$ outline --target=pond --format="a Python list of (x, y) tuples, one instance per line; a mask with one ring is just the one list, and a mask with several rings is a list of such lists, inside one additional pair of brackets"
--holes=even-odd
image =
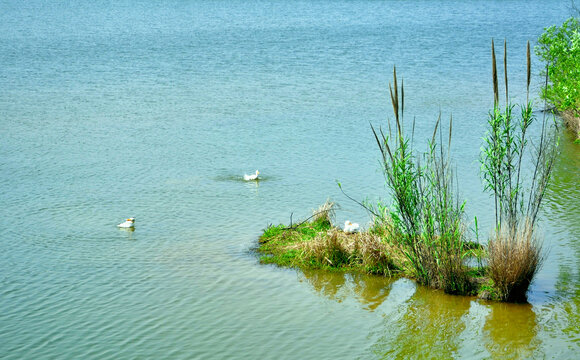
[[(573, 13), (564, 1), (351, 1), (203, 0), (160, 2), (136, 0), (57, 4), (34, 0), (26, 2), (4, 1), (0, 4), (0, 243), (0, 356), (7, 359), (78, 358), (214, 358), (445, 358), (573, 358), (580, 349), (580, 148), (562, 131), (562, 150), (539, 222), (548, 258), (530, 289), (527, 304), (503, 304), (456, 296), (418, 286), (411, 280), (279, 268), (260, 264), (255, 252), (259, 235), (268, 225), (305, 218), (329, 197), (341, 205), (335, 219), (338, 225), (348, 219), (367, 225), (370, 215), (339, 192), (337, 179), (353, 198), (390, 201), (378, 163), (379, 155), (369, 124), (386, 127), (392, 113), (388, 91), (394, 64), (405, 85), (405, 117), (409, 123), (415, 118), (415, 143), (423, 148), (440, 112), (443, 119), (454, 118), (452, 151), (470, 226), (477, 215), (483, 239), (491, 232), (494, 200), (482, 191), (478, 160), (487, 114), (493, 102), (490, 43), (507, 41), (511, 99), (515, 103), (525, 100), (525, 47), (528, 40), (533, 44), (546, 26), (560, 24)], [(541, 64), (534, 58), (532, 93), (538, 111), (544, 104), (536, 97), (542, 85)], [(115, 227), (129, 217), (136, 217), (135, 231)], [(260, 170), (262, 182), (243, 182), (243, 175)]]

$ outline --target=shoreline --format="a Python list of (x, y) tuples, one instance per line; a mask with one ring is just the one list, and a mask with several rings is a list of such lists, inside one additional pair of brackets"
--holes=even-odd
[(560, 117), (564, 120), (565, 127), (575, 134), (576, 140), (575, 142), (580, 142), (580, 116), (576, 116), (573, 110), (566, 110), (564, 111), (560, 111), (559, 113)]
[[(259, 238), (257, 252), (261, 263), (304, 270), (316, 270), (347, 273), (360, 273), (389, 278), (406, 278), (420, 283), (414, 273), (413, 267), (407, 254), (409, 249), (394, 238), (394, 234), (380, 226), (372, 226), (366, 231), (348, 234), (335, 225), (327, 218), (304, 222), (292, 228), (282, 224), (268, 227)], [(498, 290), (486, 273), (487, 248), (480, 244), (465, 241), (462, 257), (473, 259), (479, 265), (473, 266), (465, 265), (467, 287), (460, 291), (447, 291), (440, 283), (422, 284), (435, 289), (439, 289), (453, 295), (476, 297), (483, 300), (504, 301), (498, 297)], [(526, 298), (519, 298), (519, 302), (525, 302)]]

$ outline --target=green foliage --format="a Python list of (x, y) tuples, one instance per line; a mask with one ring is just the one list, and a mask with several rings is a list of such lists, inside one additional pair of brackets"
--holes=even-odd
[(263, 245), (262, 249), (268, 249), (268, 244), (275, 240), (277, 246), (291, 244), (297, 242), (305, 242), (311, 240), (321, 232), (329, 230), (332, 226), (331, 222), (327, 219), (317, 219), (311, 222), (307, 222), (294, 226), (296, 227), (288, 227), (282, 224), (274, 226), (269, 225), (258, 241)]
[[(497, 86), (494, 86), (494, 108), (489, 114), (487, 123), (488, 127), (480, 157), (481, 171), (484, 183), (484, 190), (488, 191), (494, 196), (495, 204), (496, 232), (502, 227), (508, 228), (515, 233), (523, 221), (533, 229), (557, 154), (557, 138), (553, 127), (554, 121), (549, 122), (544, 115), (541, 134), (535, 146), (535, 151), (532, 161), (532, 174), (522, 174), (523, 158), (528, 146), (527, 132), (529, 127), (536, 119), (533, 113), (533, 108), (530, 102), (519, 106), (520, 110), (519, 118), (513, 115), (514, 105), (507, 103), (502, 110), (498, 102)], [(497, 80), (496, 76), (494, 44), (492, 40), (492, 73), (494, 84)], [(528, 85), (530, 81), (530, 64), (528, 60)], [(504, 72), (507, 73), (507, 62), (504, 57)]]
[[(463, 223), (464, 205), (457, 200), (453, 191), (453, 176), (450, 165), (449, 149), (451, 140), (452, 120), (449, 125), (449, 136), (446, 149), (443, 143), (439, 117), (436, 123), (432, 138), (428, 143), (429, 151), (418, 156), (410, 146), (410, 139), (403, 130), (404, 90), (402, 84), (400, 91), (401, 95), (399, 100), (396, 71), (394, 71), (394, 86), (390, 87), (391, 99), (395, 117), (396, 131), (394, 136), (386, 135), (380, 128), (378, 132), (372, 127), (375, 138), (382, 155), (381, 163), (387, 186), (394, 201), (389, 215), (392, 220), (395, 241), (410, 264), (415, 278), (421, 284), (443, 289), (449, 293), (468, 293), (471, 285), (467, 273), (468, 269), (463, 260), (465, 252), (464, 245), (464, 227)], [(381, 215), (383, 207), (379, 205), (377, 212)], [(438, 134), (440, 142), (435, 142)]]
[(572, 17), (564, 22), (560, 27), (554, 25), (545, 29), (545, 31), (538, 40), (538, 45), (535, 49), (536, 54), (547, 64), (547, 74), (550, 82), (547, 87), (542, 90), (542, 97), (551, 103), (555, 105), (559, 111), (570, 110), (574, 111), (576, 116), (580, 116), (580, 23), (578, 18)]
[(512, 112), (514, 105), (509, 104), (502, 110), (496, 105), (488, 118), (488, 130), (485, 137), (480, 160), (484, 185), (484, 190), (489, 191), (494, 195), (495, 207), (496, 227), (505, 222), (511, 227), (517, 227), (518, 223), (526, 211), (522, 185), (523, 179), (520, 177), (524, 152), (528, 143), (526, 136), (528, 128), (535, 120), (531, 103), (521, 106), (521, 115), (519, 120), (514, 118)]
[[(497, 86), (497, 74), (494, 45), (492, 40), (492, 74), (494, 86), (494, 107), (487, 120), (488, 129), (485, 136), (480, 159), (484, 188), (493, 195), (495, 203), (495, 231), (488, 244), (488, 275), (493, 281), (496, 296), (505, 301), (520, 301), (525, 298), (528, 287), (542, 263), (542, 245), (534, 233), (536, 221), (558, 152), (557, 147), (558, 143), (555, 130), (544, 115), (541, 132), (533, 154), (530, 174), (522, 174), (522, 162), (528, 143), (527, 130), (535, 120), (531, 103), (520, 105), (520, 118), (516, 118), (512, 112), (514, 106), (507, 102), (504, 108), (500, 108)], [(528, 44), (528, 92), (530, 80), (529, 42)], [(504, 56), (504, 73), (507, 73), (507, 61)], [(506, 84), (506, 102), (508, 98)]]
[[(328, 216), (315, 215), (308, 220), (297, 225), (288, 227), (284, 225), (269, 226), (260, 238), (258, 251), (261, 255), (260, 259), (262, 263), (275, 264), (280, 266), (295, 267), (310, 269), (321, 269), (333, 271), (347, 271), (386, 275), (391, 275), (399, 270), (393, 263), (386, 244), (377, 236), (370, 233), (358, 234), (345, 234), (342, 230), (333, 227)], [(326, 214), (332, 212), (333, 203), (329, 206), (320, 206)]]
[(260, 238), (258, 252), (262, 254), (260, 258), (263, 263), (267, 263), (276, 264), (280, 266), (299, 266), (301, 263), (301, 257), (302, 251), (296, 247), (292, 247), (293, 244), (312, 241), (317, 235), (330, 229), (332, 225), (328, 219), (320, 218), (313, 221), (300, 224), (294, 227), (288, 227), (282, 224), (274, 226), (270, 225), (264, 232)]
[(488, 281), (482, 284), (479, 289), (479, 296), (485, 299), (492, 300), (501, 300), (499, 294), (498, 296), (497, 287), (493, 280), (489, 279), (488, 280)]

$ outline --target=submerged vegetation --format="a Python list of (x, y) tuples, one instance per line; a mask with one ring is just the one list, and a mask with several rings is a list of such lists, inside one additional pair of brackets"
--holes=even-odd
[[(364, 233), (348, 234), (333, 225), (334, 203), (328, 201), (307, 220), (293, 226), (278, 225), (268, 227), (259, 239), (262, 262), (284, 266), (360, 272), (390, 276), (405, 276), (415, 279), (418, 283), (443, 290), (449, 294), (478, 295), (484, 298), (505, 301), (525, 301), (527, 290), (543, 261), (541, 242), (535, 230), (539, 211), (557, 153), (557, 142), (553, 130), (545, 116), (541, 125), (541, 133), (533, 153), (531, 166), (526, 165), (529, 127), (536, 121), (530, 101), (520, 107), (520, 117), (513, 116), (512, 110), (517, 107), (509, 103), (507, 80), (507, 57), (504, 58), (506, 105), (500, 108), (495, 51), (492, 40), (492, 60), (494, 92), (494, 108), (489, 114), (480, 161), (485, 189), (493, 196), (495, 207), (495, 227), (486, 246), (469, 240), (465, 220), (465, 202), (458, 198), (457, 184), (451, 163), (452, 117), (449, 122), (449, 132), (444, 137), (440, 115), (435, 123), (433, 134), (427, 141), (428, 151), (422, 154), (412, 148), (414, 123), (409, 134), (404, 127), (404, 86), (398, 87), (396, 69), (393, 73), (393, 85), (389, 86), (395, 124), (388, 123), (388, 130), (370, 126), (381, 154), (380, 163), (393, 202), (390, 206), (380, 203), (373, 205), (359, 203), (374, 215), (373, 225)], [(528, 95), (531, 74), (530, 48), (528, 42)], [(532, 175), (524, 171), (531, 168)]]

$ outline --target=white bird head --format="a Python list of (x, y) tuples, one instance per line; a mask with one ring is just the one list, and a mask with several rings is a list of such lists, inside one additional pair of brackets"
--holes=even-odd
[(124, 223), (122, 223), (118, 225), (117, 226), (121, 228), (132, 228), (134, 227), (135, 219), (134, 217), (130, 217), (132, 218), (127, 218)]

